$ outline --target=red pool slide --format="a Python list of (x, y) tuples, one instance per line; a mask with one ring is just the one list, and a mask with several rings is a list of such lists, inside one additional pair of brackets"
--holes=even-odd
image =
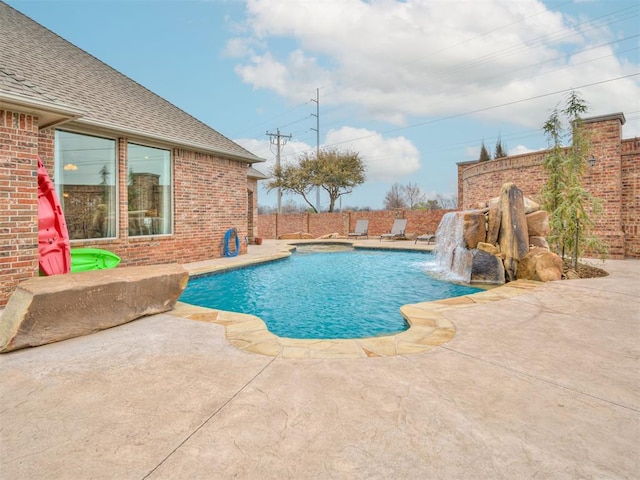
[(40, 158), (38, 156), (38, 224), (39, 266), (42, 273), (47, 276), (51, 275), (69, 273), (71, 267), (70, 244), (65, 218), (54, 186)]

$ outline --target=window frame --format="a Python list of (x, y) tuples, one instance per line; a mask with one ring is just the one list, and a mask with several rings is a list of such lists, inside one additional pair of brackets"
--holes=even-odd
[[(142, 139), (126, 138), (125, 144), (122, 148), (126, 148), (125, 153), (126, 160), (125, 163), (127, 171), (124, 186), (126, 190), (124, 195), (127, 199), (126, 206), (127, 215), (129, 224), (124, 228), (127, 228), (128, 238), (134, 239), (154, 237), (163, 236), (161, 237), (173, 236), (175, 233), (175, 200), (174, 196), (175, 184), (174, 155), (173, 148), (166, 146), (162, 146), (141, 140)], [(168, 156), (168, 164), (161, 169), (166, 171), (169, 178), (167, 188), (168, 194), (167, 199), (169, 203), (167, 210), (170, 215), (166, 232), (158, 233), (130, 234), (131, 218), (128, 199), (129, 199), (129, 174), (131, 166), (130, 151), (130, 146), (145, 148), (166, 152)]]
[[(119, 238), (119, 220), (120, 216), (119, 207), (119, 193), (120, 195), (119, 174), (120, 170), (119, 163), (119, 145), (118, 138), (104, 133), (89, 132), (57, 127), (54, 131), (54, 177), (55, 188), (61, 203), (66, 220), (67, 214), (71, 210), (70, 206), (65, 207), (64, 187), (68, 184), (63, 182), (64, 178), (64, 159), (60, 157), (60, 134), (68, 134), (105, 140), (113, 142), (113, 157), (112, 161), (113, 173), (113, 198), (110, 206), (113, 206), (113, 223), (112, 228), (114, 234), (96, 237), (86, 236), (82, 238), (70, 238), (70, 242), (80, 242), (95, 241), (114, 240)], [(67, 219), (67, 227), (69, 227), (69, 223)]]

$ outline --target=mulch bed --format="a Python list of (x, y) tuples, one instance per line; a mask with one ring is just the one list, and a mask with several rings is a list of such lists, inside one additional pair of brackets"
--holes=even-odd
[(594, 278), (608, 276), (608, 272), (600, 268), (590, 265), (578, 262), (577, 267), (575, 270), (571, 268), (570, 260), (564, 260), (564, 266), (563, 279), (588, 278)]

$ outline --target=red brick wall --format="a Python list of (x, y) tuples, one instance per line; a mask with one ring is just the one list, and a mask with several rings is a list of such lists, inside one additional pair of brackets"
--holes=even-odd
[(120, 185), (119, 196), (119, 238), (111, 240), (88, 240), (72, 242), (72, 246), (94, 246), (112, 251), (122, 258), (121, 266), (130, 266), (163, 263), (186, 263), (214, 258), (221, 256), (221, 246), (226, 231), (235, 226), (241, 239), (241, 253), (247, 253), (244, 239), (248, 234), (246, 164), (181, 149), (173, 149), (174, 177), (174, 233), (168, 236), (136, 237), (128, 236), (127, 196), (126, 191), (127, 177), (125, 165), (127, 140), (123, 138), (119, 140)]
[[(180, 149), (173, 149), (174, 201), (174, 234), (163, 236), (129, 237), (128, 232), (127, 183), (128, 179), (126, 162), (127, 138), (118, 138), (119, 185), (118, 196), (118, 239), (75, 240), (70, 243), (72, 247), (94, 247), (112, 251), (122, 258), (121, 266), (194, 262), (221, 256), (221, 247), (225, 233), (230, 227), (235, 227), (241, 240), (241, 253), (246, 253), (245, 237), (249, 232), (248, 196), (247, 165), (240, 162)], [(39, 153), (54, 183), (54, 129), (38, 132), (37, 119), (26, 115), (0, 111), (0, 198), (0, 307), (4, 305), (20, 281), (38, 275), (37, 189), (36, 158)], [(257, 196), (254, 196), (254, 224), (257, 217)]]
[(257, 230), (258, 206), (258, 180), (255, 178), (247, 178), (248, 212), (247, 211), (248, 239), (251, 243), (258, 235)]
[(541, 164), (546, 153), (536, 152), (535, 153), (512, 156), (490, 161), (472, 164), (459, 165), (458, 170), (462, 185), (462, 195), (459, 199), (459, 204), (462, 209), (471, 209), (479, 202), (484, 202), (493, 197), (499, 196), (501, 185), (506, 182), (513, 182), (522, 190), (525, 195), (535, 201), (539, 201), (539, 194), (541, 189), (548, 177)]
[(435, 233), (442, 217), (449, 210), (430, 210), (426, 211), (412, 210), (385, 210), (381, 211), (366, 211), (334, 213), (306, 213), (258, 215), (258, 232), (261, 237), (274, 239), (283, 234), (301, 232), (310, 234), (315, 238), (334, 233), (344, 236), (355, 230), (357, 219), (369, 219), (369, 237), (375, 237), (385, 233), (389, 233), (395, 218), (404, 218), (408, 219), (406, 232), (408, 236), (430, 233)]
[[(634, 207), (633, 197), (637, 198), (638, 156), (638, 148), (633, 146), (636, 140), (621, 140), (621, 122), (619, 117), (611, 116), (585, 121), (585, 127), (590, 131), (591, 152), (597, 160), (593, 167), (587, 167), (584, 182), (585, 187), (602, 202), (603, 212), (596, 224), (595, 231), (610, 245), (610, 258), (638, 257), (638, 243), (637, 206)], [(548, 177), (542, 166), (543, 158), (549, 151), (543, 151), (503, 158), (486, 162), (466, 163), (458, 164), (459, 192), (459, 203), (463, 209), (471, 208), (478, 203), (499, 195), (501, 185), (506, 182), (514, 182), (526, 196), (536, 201), (540, 201), (540, 191)], [(623, 157), (622, 144), (626, 152)]]
[(5, 305), (9, 296), (20, 282), (38, 275), (38, 228), (37, 185), (38, 119), (29, 115), (0, 110), (0, 150), (0, 306)]
[(631, 258), (640, 258), (640, 138), (636, 138), (623, 141), (621, 147), (622, 193), (621, 197), (622, 211), (622, 226), (625, 237), (625, 256)]
[(604, 238), (610, 248), (609, 254), (611, 258), (624, 258), (625, 250), (624, 245), (625, 241), (622, 228), (621, 203), (622, 199), (621, 162), (621, 138), (622, 124), (616, 117), (608, 120), (595, 123), (586, 123), (590, 138), (591, 146), (591, 153), (596, 159), (595, 166), (587, 168), (587, 173), (584, 178), (584, 185), (590, 193), (601, 200), (603, 208), (602, 212), (595, 226), (595, 233)]

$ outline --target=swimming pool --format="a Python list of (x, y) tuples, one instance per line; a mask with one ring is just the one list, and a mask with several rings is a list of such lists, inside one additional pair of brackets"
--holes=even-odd
[(407, 325), (399, 310), (402, 305), (469, 294), (481, 291), (476, 288), (439, 281), (431, 277), (428, 272), (433, 264), (431, 255), (423, 252), (376, 250), (357, 250), (347, 247), (300, 247), (288, 259), (191, 279), (179, 301), (210, 308), (256, 315), (264, 321), (271, 332), (282, 337), (310, 339), (360, 338), (393, 334), (407, 329)]

